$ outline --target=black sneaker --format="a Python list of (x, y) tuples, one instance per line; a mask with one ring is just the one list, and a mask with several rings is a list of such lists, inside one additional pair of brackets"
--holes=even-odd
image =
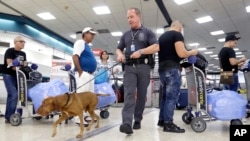
[(133, 131), (130, 125), (126, 124), (122, 124), (121, 126), (120, 124), (120, 132), (128, 134), (132, 134), (133, 132)]
[(162, 120), (158, 120), (158, 121), (157, 125), (161, 127), (164, 127), (164, 121)]
[(171, 132), (180, 133), (184, 133), (185, 131), (186, 130), (182, 129), (176, 125), (172, 122), (168, 122), (170, 123), (165, 123), (164, 126), (163, 131), (166, 132)]
[(140, 129), (141, 127), (141, 123), (137, 121), (135, 121), (133, 127), (133, 129)]

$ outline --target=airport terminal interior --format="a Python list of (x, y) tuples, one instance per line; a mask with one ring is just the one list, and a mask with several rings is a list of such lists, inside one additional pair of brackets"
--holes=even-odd
[[(32, 77), (23, 80), (26, 76), (18, 70), (18, 99), (17, 110), (10, 123), (5, 120), (4, 116), (6, 108), (7, 93), (4, 85), (2, 73), (0, 71), (0, 141), (100, 141), (136, 141), (140, 140), (149, 141), (230, 141), (230, 125), (250, 125), (250, 55), (249, 51), (250, 39), (250, 0), (0, 0), (0, 64), (4, 64), (4, 54), (7, 49), (14, 46), (13, 39), (17, 36), (22, 36), (25, 41), (25, 46), (23, 50), (26, 54), (28, 63), (32, 69), (36, 64), (35, 77), (38, 73), (40, 78)], [(117, 62), (116, 49), (123, 33), (130, 30), (127, 15), (127, 10), (133, 7), (138, 8), (141, 12), (141, 22), (143, 26), (151, 30), (158, 38), (167, 31), (174, 20), (179, 20), (183, 25), (183, 34), (186, 49), (197, 49), (201, 57), (197, 56), (196, 63), (190, 63), (188, 58), (184, 59), (179, 63), (183, 66), (181, 73), (181, 89), (174, 113), (174, 123), (184, 129), (186, 133), (178, 133), (164, 132), (162, 127), (158, 126), (159, 114), (159, 109), (162, 93), (158, 70), (159, 66), (158, 59), (158, 53), (154, 53), (155, 64), (150, 73), (150, 83), (147, 89), (146, 103), (140, 130), (133, 129), (133, 134), (122, 134), (119, 129), (122, 122), (122, 110), (124, 103), (124, 91), (123, 81), (124, 67), (121, 63)], [(95, 128), (96, 122), (88, 132), (85, 126), (83, 138), (75, 138), (80, 131), (79, 125), (75, 123), (76, 118), (72, 117), (58, 125), (56, 137), (52, 137), (53, 123), (62, 116), (60, 112), (55, 111), (46, 116), (41, 116), (36, 113), (43, 99), (49, 96), (49, 89), (64, 88), (70, 92), (75, 90), (75, 79), (72, 73), (74, 66), (72, 61), (73, 47), (75, 42), (81, 38), (84, 27), (90, 27), (97, 32), (93, 40), (89, 45), (94, 53), (96, 61), (100, 63), (100, 55), (102, 51), (107, 51), (111, 67), (118, 72), (111, 76), (108, 83), (105, 82), (105, 90), (113, 94), (115, 98), (113, 102), (103, 107), (96, 108), (95, 113), (100, 116), (100, 128)], [(239, 40), (234, 48), (236, 59), (246, 58), (245, 64), (239, 68), (239, 87), (233, 98), (227, 95), (220, 81), (220, 65), (218, 54), (226, 40), (226, 36), (234, 35)], [(84, 124), (89, 123), (89, 114), (84, 113)], [(226, 97), (211, 97), (220, 93)], [(95, 88), (101, 89), (101, 84), (96, 84)], [(241, 114), (241, 118), (227, 118), (236, 116)], [(37, 91), (38, 86), (44, 86), (48, 85)], [(36, 104), (38, 97), (40, 103)], [(236, 110), (235, 106), (241, 107)], [(23, 101), (26, 97), (27, 101)], [(216, 101), (213, 99), (221, 99)]]

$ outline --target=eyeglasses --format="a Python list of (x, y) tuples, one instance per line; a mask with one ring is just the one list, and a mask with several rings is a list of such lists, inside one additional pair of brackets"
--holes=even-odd
[(23, 40), (19, 40), (21, 41), (17, 41), (15, 42), (25, 43), (27, 43)]

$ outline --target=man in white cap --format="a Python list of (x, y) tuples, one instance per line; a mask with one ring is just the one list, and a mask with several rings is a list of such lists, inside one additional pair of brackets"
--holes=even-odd
[[(83, 29), (82, 34), (82, 39), (77, 40), (74, 44), (73, 51), (73, 55), (72, 57), (75, 68), (75, 75), (77, 88), (76, 91), (76, 93), (89, 91), (94, 92), (94, 77), (93, 73), (94, 73), (97, 67), (97, 62), (93, 53), (89, 45), (89, 43), (91, 43), (94, 38), (94, 37), (97, 32), (92, 29), (93, 28), (87, 27)], [(76, 123), (79, 124), (79, 119), (77, 120), (76, 118)]]

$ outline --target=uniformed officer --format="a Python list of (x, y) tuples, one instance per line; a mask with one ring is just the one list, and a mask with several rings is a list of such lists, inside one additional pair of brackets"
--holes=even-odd
[[(117, 61), (121, 62), (125, 62), (124, 79), (124, 105), (122, 111), (122, 124), (120, 127), (120, 132), (128, 134), (133, 134), (132, 125), (133, 117), (134, 115), (134, 122), (133, 129), (141, 129), (141, 122), (146, 100), (147, 88), (150, 82), (151, 58), (149, 58), (149, 54), (154, 54), (152, 53), (158, 52), (159, 48), (157, 39), (154, 33), (150, 30), (144, 27), (141, 23), (141, 14), (139, 8), (131, 8), (127, 11), (127, 15), (129, 26), (130, 24), (131, 29), (124, 33), (120, 40), (119, 44), (116, 50), (117, 57)], [(125, 56), (123, 52), (125, 48)], [(137, 94), (135, 98), (136, 92)]]

